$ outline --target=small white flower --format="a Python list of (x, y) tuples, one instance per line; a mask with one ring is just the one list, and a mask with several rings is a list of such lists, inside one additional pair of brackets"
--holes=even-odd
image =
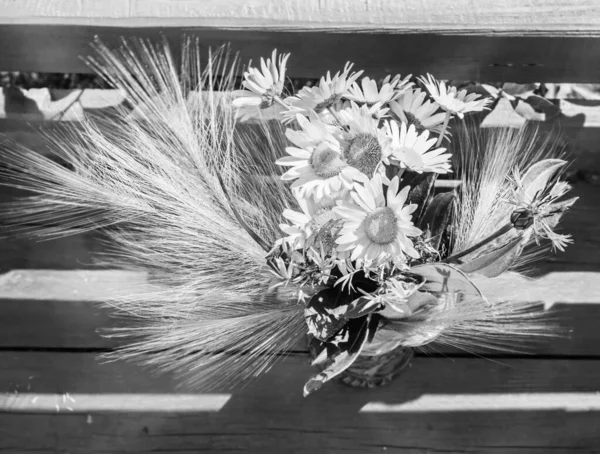
[(352, 189), (354, 182), (359, 181), (365, 182), (369, 179), (359, 170), (348, 163), (344, 158), (342, 150), (340, 131), (333, 127), (322, 122), (313, 112), (310, 119), (298, 114), (296, 120), (302, 129), (297, 131), (290, 129), (286, 130), (286, 136), (297, 147), (287, 147), (286, 152), (290, 155), (277, 160), (275, 164), (292, 167), (280, 177), (284, 180), (295, 180), (291, 186), (292, 190), (297, 187), (302, 197), (313, 196), (317, 202), (326, 197), (331, 197)]
[(272, 116), (281, 110), (281, 106), (276, 104), (276, 99), (281, 97), (285, 81), (286, 65), (290, 54), (280, 55), (277, 60), (277, 50), (274, 50), (270, 59), (265, 60), (261, 58), (260, 65), (260, 69), (250, 66), (244, 74), (244, 80), (242, 84), (247, 90), (237, 90), (232, 93), (236, 97), (233, 101), (233, 105), (236, 109), (236, 116), (244, 121), (254, 117), (263, 116)]
[(278, 287), (282, 285), (287, 285), (293, 279), (295, 272), (295, 264), (291, 261), (287, 266), (284, 260), (280, 257), (275, 257), (271, 262), (273, 265), (273, 269), (268, 269), (278, 280), (278, 282), (270, 287), (272, 289)]
[(321, 77), (319, 84), (312, 87), (305, 87), (299, 91), (296, 95), (286, 98), (286, 103), (290, 104), (290, 109), (283, 112), (283, 122), (288, 123), (296, 119), (297, 114), (308, 116), (310, 111), (314, 111), (318, 114), (329, 108), (333, 107), (346, 96), (350, 87), (363, 71), (351, 73), (352, 64), (348, 62), (345, 66), (343, 71), (337, 73), (332, 77), (329, 71), (326, 76)]
[(409, 80), (411, 75), (401, 79), (399, 74), (391, 80), (389, 74), (383, 81), (381, 85), (381, 89), (378, 89), (376, 81), (367, 77), (363, 78), (360, 85), (355, 82), (349, 89), (346, 98), (350, 100), (371, 105), (377, 103), (386, 104), (396, 99), (407, 89), (413, 85)]
[(279, 227), (287, 236), (283, 238), (280, 242), (285, 240), (294, 250), (302, 249), (306, 239), (311, 232), (308, 228), (310, 221), (310, 215), (306, 212), (304, 207), (302, 207), (302, 212), (298, 212), (293, 210), (287, 209), (283, 211), (282, 215), (292, 223), (290, 224), (280, 224)]
[(386, 318), (391, 319), (399, 319), (411, 316), (416, 308), (414, 304), (411, 304), (410, 298), (425, 282), (418, 283), (395, 278), (391, 278), (386, 280), (376, 293), (372, 294), (365, 294), (364, 297), (374, 301), (383, 305), (384, 309), (378, 313)]
[(398, 193), (399, 178), (394, 176), (384, 195), (384, 187), (382, 178), (378, 175), (364, 186), (356, 185), (354, 190), (351, 194), (354, 203), (342, 203), (333, 209), (344, 222), (340, 235), (337, 241), (339, 251), (351, 251), (351, 260), (361, 260), (367, 263), (381, 264), (390, 261), (402, 263), (407, 261), (405, 254), (413, 258), (419, 258), (418, 254), (409, 238), (420, 235), (422, 231), (415, 227), (411, 221), (413, 213), (418, 206), (414, 204), (404, 206), (410, 189), (406, 187)]
[(391, 143), (390, 147), (391, 151), (390, 158), (397, 160), (402, 166), (418, 173), (427, 172), (432, 172), (443, 174), (451, 172), (450, 158), (452, 154), (446, 153), (446, 148), (433, 148), (436, 142), (436, 138), (429, 139), (429, 131), (425, 130), (419, 135), (414, 125), (411, 124), (407, 129), (406, 123), (401, 123), (400, 131), (396, 122), (390, 121), (388, 131), (391, 138)]
[[(522, 178), (516, 170), (513, 180), (515, 184), (510, 201), (516, 208), (511, 217), (511, 222), (518, 228), (532, 228), (535, 240), (544, 239), (550, 240), (554, 248), (563, 251), (567, 245), (573, 242), (571, 236), (554, 232), (555, 227), (562, 214), (574, 203), (577, 198), (570, 199), (563, 202), (559, 201), (572, 187), (564, 181), (549, 180), (549, 178), (538, 178), (533, 184), (528, 171)], [(543, 160), (536, 165), (544, 164)]]
[(436, 80), (428, 73), (427, 78), (423, 77), (419, 79), (425, 86), (434, 100), (439, 104), (442, 109), (451, 114), (455, 114), (462, 119), (465, 113), (484, 110), (491, 101), (489, 98), (479, 99), (480, 95), (475, 93), (467, 94), (466, 90), (458, 91), (456, 87), (451, 86), (447, 86), (445, 82)]
[(400, 98), (389, 105), (390, 110), (400, 121), (409, 125), (414, 125), (418, 133), (427, 130), (437, 134), (441, 134), (445, 116), (443, 112), (435, 113), (441, 108), (437, 103), (426, 100), (426, 93), (420, 89), (405, 91)]
[(308, 238), (318, 232), (326, 224), (332, 219), (336, 219), (336, 214), (331, 210), (336, 203), (317, 203), (310, 197), (297, 197), (300, 208), (302, 212), (295, 211), (290, 209), (285, 209), (282, 214), (292, 224), (280, 224), (279, 226), (282, 231), (289, 235), (283, 239), (294, 249), (303, 249)]

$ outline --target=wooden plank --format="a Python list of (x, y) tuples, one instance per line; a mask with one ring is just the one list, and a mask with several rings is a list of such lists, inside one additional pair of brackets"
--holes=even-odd
[[(10, 298), (0, 297), (0, 349), (84, 349), (107, 350), (123, 344), (124, 340), (104, 337), (111, 329), (124, 324), (114, 311), (97, 301), (54, 299), (44, 300), (24, 298)], [(507, 344), (508, 352), (513, 355), (527, 357), (534, 354), (557, 357), (600, 357), (600, 334), (597, 329), (597, 322), (600, 318), (600, 298), (594, 301), (580, 302), (554, 302), (551, 313), (556, 331), (556, 337), (522, 341), (515, 341), (513, 345)], [(531, 288), (541, 288), (551, 280), (554, 285), (544, 290), (548, 292), (559, 288), (563, 294), (570, 292), (574, 298), (582, 299), (598, 293), (599, 274), (588, 273), (585, 279), (574, 277), (571, 273), (566, 276), (553, 274), (543, 281), (532, 283)], [(432, 345), (425, 348), (424, 353), (466, 354), (461, 351), (444, 346)], [(504, 351), (482, 353), (487, 357), (502, 356)], [(522, 292), (515, 288), (511, 293), (528, 294), (534, 293), (530, 287)], [(295, 351), (306, 351), (305, 344), (299, 344)], [(73, 285), (73, 279), (64, 284), (69, 288)], [(91, 299), (99, 299), (96, 294)]]
[(0, 239), (0, 273), (4, 273), (14, 269), (43, 269), (47, 270), (90, 269), (97, 269), (101, 267), (97, 262), (98, 256), (106, 251), (101, 234), (93, 233), (82, 234), (49, 240), (42, 240), (21, 237)]
[[(90, 354), (22, 353), (2, 353), (0, 357), (0, 391), (0, 417), (0, 450), (25, 452), (62, 450), (75, 453), (188, 452), (230, 452), (239, 451), (269, 453), (344, 452), (348, 453), (415, 452), (540, 453), (600, 452), (599, 414), (597, 388), (600, 377), (600, 361), (536, 360), (510, 360), (503, 364), (474, 359), (417, 358), (404, 374), (385, 388), (360, 391), (333, 383), (309, 398), (302, 398), (301, 391), (304, 381), (313, 373), (305, 356), (289, 357), (277, 365), (271, 372), (242, 389), (197, 393), (184, 385), (176, 390), (177, 381), (171, 376), (154, 377), (139, 368), (121, 363), (101, 364)], [(152, 400), (167, 406), (161, 411)]]
[(27, 24), (31, 23), (121, 26), (135, 27), (208, 25), (227, 28), (312, 29), (325, 27), (337, 30), (373, 30), (382, 29), (405, 32), (426, 31), (448, 34), (504, 34), (516, 36), (531, 34), (598, 36), (600, 8), (594, 0), (564, 0), (560, 2), (550, 2), (546, 0), (531, 0), (524, 2), (517, 0), (481, 0), (475, 3), (459, 0), (420, 0), (418, 5), (404, 0), (392, 2), (375, 0), (368, 3), (333, 0), (326, 2), (307, 0), (303, 2), (258, 0), (231, 0), (225, 3), (218, 0), (206, 0), (201, 3), (179, 0), (48, 0), (41, 2), (34, 0), (23, 0), (18, 3), (8, 0), (1, 0), (0, 24)]
[(57, 299), (48, 301), (15, 299), (6, 299), (0, 298), (0, 349), (56, 349), (79, 350), (105, 350), (113, 348), (123, 343), (117, 340), (108, 338), (103, 335), (110, 328), (116, 326), (117, 322), (109, 309), (100, 304), (87, 301), (66, 301)]
[(0, 41), (14, 44), (0, 48), (0, 70), (81, 73), (92, 72), (79, 57), (91, 55), (89, 44), (97, 35), (110, 46), (117, 46), (121, 37), (139, 37), (157, 40), (161, 36), (166, 37), (178, 55), (182, 34), (197, 36), (205, 48), (230, 43), (233, 50), (240, 51), (244, 62), (269, 55), (274, 47), (293, 54), (288, 67), (288, 76), (299, 78), (318, 78), (328, 70), (337, 71), (349, 60), (372, 77), (380, 77), (387, 74), (420, 74), (431, 73), (442, 79), (492, 81), (530, 82), (539, 81), (597, 82), (600, 71), (600, 61), (588, 57), (600, 53), (600, 40), (595, 37), (583, 36), (561, 37), (532, 34), (517, 37), (494, 34), (494, 30), (479, 35), (449, 35), (432, 32), (392, 33), (387, 29), (365, 33), (361, 26), (351, 31), (330, 30), (326, 31), (271, 31), (267, 29), (222, 29), (194, 26), (160, 28), (103, 27), (94, 25), (57, 25), (35, 24), (24, 26), (20, 24), (0, 26)]

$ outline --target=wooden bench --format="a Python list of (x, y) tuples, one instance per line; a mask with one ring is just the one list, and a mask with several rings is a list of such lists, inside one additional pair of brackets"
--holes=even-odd
[[(373, 390), (357, 390), (334, 384), (304, 400), (301, 386), (313, 372), (302, 347), (281, 360), (271, 372), (241, 389), (199, 393), (181, 386), (173, 375), (159, 375), (127, 363), (103, 363), (97, 356), (117, 346), (116, 341), (101, 336), (100, 331), (115, 324), (100, 302), (111, 290), (106, 283), (123, 287), (145, 280), (145, 275), (92, 267), (91, 255), (102, 250), (97, 233), (44, 242), (9, 239), (0, 240), (0, 453), (147, 453), (151, 452), (360, 453), (586, 453), (600, 452), (600, 183), (600, 101), (556, 99), (562, 114), (539, 126), (546, 131), (560, 129), (572, 146), (577, 170), (573, 192), (582, 198), (564, 220), (564, 228), (576, 241), (567, 251), (540, 262), (538, 282), (502, 277), (495, 285), (518, 300), (537, 301), (558, 311), (564, 335), (535, 346), (529, 354), (506, 353), (482, 357), (446, 351), (417, 357), (407, 371), (390, 386)], [(355, 1), (333, 0), (127, 0), (0, 0), (0, 71), (89, 72), (79, 57), (89, 53), (88, 43), (97, 35), (110, 45), (121, 36), (167, 37), (176, 47), (182, 33), (197, 34), (207, 46), (228, 42), (247, 59), (268, 55), (273, 47), (293, 53), (288, 73), (294, 77), (316, 77), (351, 60), (372, 76), (430, 72), (444, 79), (513, 82), (600, 83), (600, 4), (595, 0), (483, 0)], [(61, 120), (76, 120), (88, 110), (106, 108), (121, 101), (118, 92), (72, 92), (36, 90), (16, 98), (6, 91), (0, 105), (0, 132), (44, 153), (39, 128), (61, 128)], [(503, 101), (488, 119), (488, 126), (523, 122)], [(0, 200), (14, 198), (14, 191), (2, 189)]]

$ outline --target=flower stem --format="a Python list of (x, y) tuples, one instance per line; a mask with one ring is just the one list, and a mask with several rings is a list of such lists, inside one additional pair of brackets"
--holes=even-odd
[(349, 129), (346, 127), (348, 126), (344, 126), (336, 112), (329, 106), (327, 106), (327, 110), (331, 113), (334, 118), (339, 125), (339, 126), (345, 130)]
[(451, 113), (450, 112), (446, 112), (446, 114), (442, 128), (442, 131), (441, 131), (435, 146), (439, 148), (442, 143), (443, 139), (451, 117)]
[(442, 261), (444, 263), (460, 263), (459, 259), (473, 252), (483, 246), (489, 243), (502, 235), (508, 232), (513, 228), (513, 223), (509, 222), (492, 234), (474, 245), (461, 252), (449, 257)]

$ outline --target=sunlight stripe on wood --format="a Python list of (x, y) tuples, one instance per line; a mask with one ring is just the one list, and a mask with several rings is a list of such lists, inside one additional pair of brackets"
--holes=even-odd
[(23, 413), (53, 413), (64, 412), (79, 413), (102, 412), (159, 412), (164, 413), (175, 412), (179, 413), (194, 412), (216, 412), (222, 409), (231, 397), (231, 394), (184, 394), (136, 394), (114, 394), (108, 393), (86, 394), (58, 394), (14, 393), (10, 394), (0, 395), (0, 412)]
[(517, 411), (564, 411), (575, 412), (600, 411), (600, 392), (593, 393), (542, 393), (480, 394), (425, 394), (412, 401), (399, 404), (389, 404), (382, 402), (369, 402), (359, 411), (363, 413), (397, 413), (430, 412)]
[[(0, 299), (54, 300), (69, 301), (101, 301), (121, 295), (126, 295), (134, 291), (148, 293), (155, 289), (148, 280), (147, 273), (121, 270), (47, 270), (32, 269), (28, 270), (12, 270), (0, 276)], [(600, 304), (600, 272), (566, 272), (553, 272), (537, 279), (531, 279), (515, 274), (509, 274), (493, 279), (474, 276), (474, 280), (484, 295), (501, 295), (505, 299), (528, 302), (543, 302), (549, 307), (556, 303)]]

